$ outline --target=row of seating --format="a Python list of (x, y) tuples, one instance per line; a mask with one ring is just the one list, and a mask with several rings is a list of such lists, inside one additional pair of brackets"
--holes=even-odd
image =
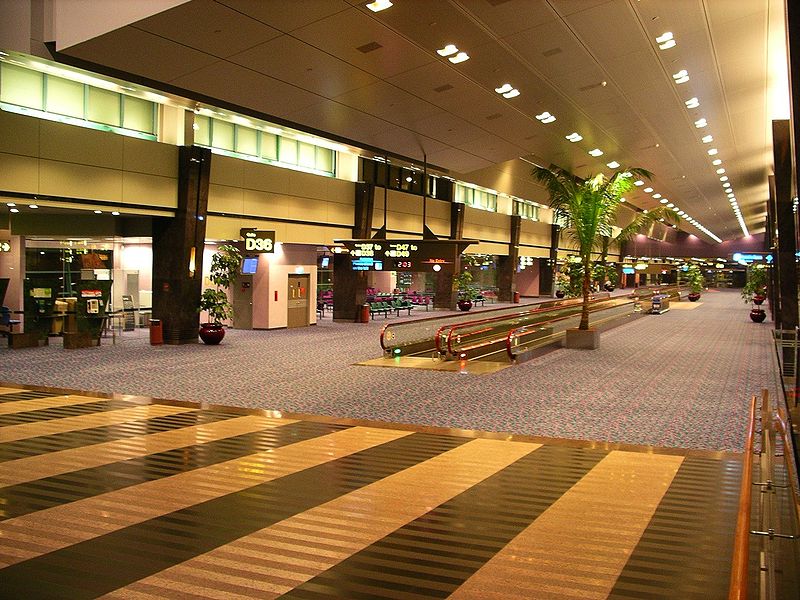
[(394, 300), (390, 302), (373, 302), (369, 304), (370, 315), (373, 319), (376, 314), (383, 314), (385, 318), (388, 318), (390, 312), (395, 312), (399, 317), (402, 310), (406, 310), (409, 317), (414, 306), (409, 300)]

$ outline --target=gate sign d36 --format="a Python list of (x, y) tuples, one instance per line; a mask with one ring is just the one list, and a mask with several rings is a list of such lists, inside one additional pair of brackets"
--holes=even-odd
[(241, 234), (244, 239), (244, 248), (245, 252), (256, 253), (273, 253), (275, 245), (275, 231), (242, 230)]

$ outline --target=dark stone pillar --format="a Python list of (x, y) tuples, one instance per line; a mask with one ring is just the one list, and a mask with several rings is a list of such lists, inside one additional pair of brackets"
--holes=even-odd
[(555, 224), (551, 224), (551, 241), (549, 255), (549, 259), (540, 259), (540, 277), (539, 296), (553, 296), (555, 292), (555, 271), (557, 264), (558, 249), (560, 237), (560, 227)]
[[(203, 253), (205, 236), (211, 154), (210, 149), (193, 146), (179, 147), (178, 203), (175, 218), (154, 218), (153, 227), (153, 318), (162, 320), (164, 343), (169, 344), (197, 343), (199, 324), (198, 308), (202, 285)], [(189, 272), (191, 259), (194, 259), (194, 272)]]
[(368, 239), (372, 237), (372, 229), (374, 210), (374, 192), (375, 186), (369, 183), (359, 182), (355, 186), (355, 207), (353, 233), (353, 239)]
[(453, 202), (451, 205), (450, 236), (451, 239), (463, 239), (463, 233), (465, 209), (465, 204)]
[[(434, 309), (447, 310), (456, 310), (457, 294), (453, 287), (453, 283), (454, 273), (449, 273), (441, 272), (436, 275), (436, 285), (434, 301), (433, 305)], [(460, 258), (456, 258), (455, 263), (460, 270)]]
[(521, 226), (521, 217), (517, 215), (513, 215), (510, 219), (510, 225), (509, 246), (508, 255), (498, 257), (497, 266), (498, 301), (503, 302), (512, 302), (514, 294), (516, 290), (516, 280), (517, 268), (519, 260), (519, 245)]
[(768, 189), (769, 195), (767, 203), (767, 217), (764, 242), (765, 246), (764, 250), (772, 254), (774, 260), (768, 271), (768, 303), (770, 310), (770, 317), (773, 322), (777, 322), (777, 314), (781, 311), (779, 310), (778, 283), (778, 273), (777, 258), (778, 254), (777, 241), (775, 234), (777, 227), (776, 219), (775, 182), (774, 174), (768, 177)]
[(792, 164), (790, 122), (786, 120), (777, 120), (772, 123), (773, 134), (775, 216), (778, 230), (776, 259), (778, 272), (778, 285), (779, 307), (775, 327), (786, 330), (794, 330), (798, 325), (798, 304), (797, 295), (796, 236), (794, 220), (792, 190)]
[(367, 272), (363, 271), (352, 271), (352, 258), (350, 254), (343, 253), (334, 255), (333, 268), (333, 321), (358, 322), (360, 316), (359, 312), (362, 305), (366, 302)]

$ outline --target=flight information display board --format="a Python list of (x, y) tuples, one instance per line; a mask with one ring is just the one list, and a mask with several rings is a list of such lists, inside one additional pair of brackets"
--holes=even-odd
[(457, 258), (466, 246), (470, 244), (472, 240), (390, 240), (374, 239), (372, 240), (341, 240), (342, 244), (351, 252), (353, 270), (366, 271), (447, 272), (452, 272)]

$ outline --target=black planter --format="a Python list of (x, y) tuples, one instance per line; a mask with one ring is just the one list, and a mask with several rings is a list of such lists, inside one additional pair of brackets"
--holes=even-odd
[(614, 285), (605, 285), (603, 286), (606, 291), (610, 292), (614, 291), (615, 287)]
[(202, 323), (198, 334), (203, 342), (208, 345), (216, 345), (221, 342), (225, 335), (225, 329), (221, 324), (215, 323)]
[(688, 300), (692, 302), (696, 302), (701, 296), (701, 294), (697, 292), (692, 292), (688, 294)]
[(469, 311), (472, 307), (472, 302), (469, 300), (458, 300), (457, 303), (458, 308), (462, 311)]
[(564, 298), (565, 296), (565, 292), (561, 290), (557, 290), (555, 293), (556, 297), (559, 298)]
[(755, 323), (760, 323), (764, 321), (766, 317), (766, 312), (762, 309), (755, 308), (750, 311), (749, 315), (752, 321), (757, 322)]

